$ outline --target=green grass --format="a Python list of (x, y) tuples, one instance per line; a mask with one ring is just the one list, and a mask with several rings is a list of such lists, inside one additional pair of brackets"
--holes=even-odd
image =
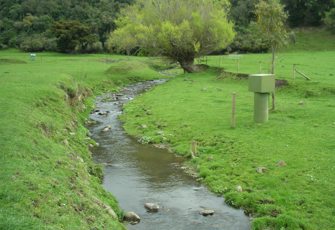
[(334, 51), (335, 49), (334, 34), (322, 28), (298, 28), (293, 31), (295, 35), (295, 42), (291, 42), (288, 46), (281, 48), (282, 53), (283, 52), (287, 52), (308, 51), (327, 51), (331, 50)]
[[(247, 80), (232, 77), (222, 73), (216, 69), (211, 69), (205, 73), (181, 75), (165, 84), (137, 98), (126, 106), (123, 118), (127, 132), (150, 143), (162, 143), (168, 145), (176, 152), (185, 156), (190, 156), (190, 144), (195, 139), (198, 143), (198, 157), (190, 161), (191, 165), (196, 168), (202, 180), (214, 192), (224, 195), (227, 203), (244, 209), (246, 213), (252, 214), (253, 229), (335, 229), (335, 173), (335, 143), (335, 78), (335, 51), (311, 51), (278, 53), (277, 77), (288, 80), (291, 85), (277, 90), (277, 110), (271, 113), (269, 123), (261, 124), (253, 124), (253, 94), (248, 91)], [(259, 60), (267, 64), (271, 54), (252, 54), (241, 56), (239, 73), (259, 73)], [(230, 72), (236, 72), (236, 61), (230, 57), (210, 56), (207, 61), (212, 67), (223, 67)], [(237, 125), (235, 129), (230, 128), (231, 110), (231, 99), (233, 91), (237, 93)], [(291, 64), (300, 64), (297, 68), (312, 78), (311, 82), (299, 77), (293, 80)], [(266, 167), (267, 171), (262, 174), (256, 172), (257, 167)], [(279, 161), (285, 161), (287, 165), (282, 167), (277, 165)], [(243, 192), (237, 192), (236, 186), (242, 186)], [(144, 129), (144, 123), (148, 128)]]
[[(216, 193), (225, 195), (226, 202), (237, 207), (243, 207), (246, 212), (253, 214), (253, 229), (335, 229), (334, 176), (335, 105), (334, 72), (335, 54), (334, 39), (326, 32), (317, 33), (305, 30), (297, 33), (297, 43), (285, 49), (283, 53), (278, 53), (277, 78), (289, 80), (290, 86), (277, 90), (277, 110), (270, 114), (270, 121), (262, 125), (253, 124), (252, 110), (253, 96), (247, 89), (247, 81), (229, 76), (211, 68), (207, 73), (182, 75), (138, 98), (127, 106), (123, 117), (127, 131), (147, 142), (165, 143), (181, 155), (190, 156), (190, 142), (196, 140), (199, 144), (198, 157), (190, 161), (206, 184)], [(124, 229), (117, 219), (112, 218), (106, 207), (111, 207), (121, 219), (123, 214), (112, 195), (104, 191), (100, 184), (102, 169), (93, 163), (88, 145), (94, 142), (87, 138), (87, 131), (83, 124), (93, 106), (93, 96), (102, 92), (118, 90), (121, 86), (136, 81), (162, 77), (156, 71), (166, 68), (158, 59), (104, 55), (65, 55), (54, 53), (38, 53), (35, 61), (29, 60), (29, 54), (12, 50), (0, 51), (0, 195), (0, 229)], [(248, 73), (268, 72), (270, 54), (253, 54), (240, 56), (238, 73)], [(208, 58), (208, 63), (214, 67), (222, 67), (231, 72), (237, 72), (236, 56), (213, 56)], [(233, 92), (237, 92), (237, 129), (230, 129), (231, 96)], [(293, 64), (313, 80), (307, 81), (297, 75), (294, 81), (292, 74)], [(269, 169), (263, 174), (256, 173), (257, 166)], [(276, 164), (282, 159), (288, 166), (281, 167)], [(242, 186), (243, 192), (237, 192), (236, 186)], [(173, 70), (164, 74), (180, 73)]]
[[(106, 207), (111, 207), (121, 219), (122, 212), (113, 196), (105, 191), (100, 184), (101, 168), (93, 163), (88, 146), (93, 141), (87, 138), (87, 131), (83, 124), (93, 106), (92, 99), (93, 95), (107, 90), (111, 91), (131, 82), (156, 78), (161, 76), (149, 66), (153, 63), (147, 58), (129, 58), (121, 56), (99, 55), (65, 55), (53, 53), (38, 53), (35, 61), (31, 61), (28, 54), (19, 52), (15, 50), (0, 51), (0, 144), (1, 148), (0, 163), (0, 229), (124, 229), (117, 219), (113, 218)], [(122, 70), (127, 65), (127, 71)]]

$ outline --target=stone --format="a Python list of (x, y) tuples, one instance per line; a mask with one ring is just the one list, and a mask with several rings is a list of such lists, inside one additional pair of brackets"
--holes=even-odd
[(147, 129), (149, 127), (147, 125), (143, 124), (141, 126), (142, 129)]
[(200, 214), (204, 216), (210, 216), (214, 215), (215, 211), (210, 209), (204, 209), (200, 211)]
[(101, 130), (103, 131), (101, 132), (107, 132), (111, 130), (113, 128), (109, 125), (107, 126)]
[(154, 203), (145, 203), (144, 206), (148, 212), (158, 212), (159, 210), (159, 205)]
[(109, 111), (102, 111), (97, 113), (99, 114), (97, 115), (103, 116), (107, 116), (109, 113)]
[(69, 143), (67, 139), (65, 139), (64, 138), (63, 143), (65, 146), (69, 146)]
[(207, 161), (213, 161), (214, 160), (213, 156), (208, 156), (207, 159)]
[(239, 192), (243, 192), (242, 186), (239, 185), (236, 187), (236, 191)]
[(129, 222), (129, 223), (134, 225), (140, 223), (141, 218), (134, 212), (128, 212), (124, 214), (123, 220)]
[(160, 130), (155, 133), (158, 135), (164, 135), (164, 131)]
[(257, 173), (261, 174), (265, 173), (268, 169), (265, 167), (257, 167), (256, 170)]
[(155, 148), (162, 149), (167, 149), (167, 145), (163, 144), (155, 144), (153, 145)]
[(281, 160), (277, 163), (277, 166), (282, 167), (288, 166), (287, 165), (287, 163), (285, 161)]
[(201, 190), (201, 187), (193, 187), (194, 192), (195, 191), (197, 191)]

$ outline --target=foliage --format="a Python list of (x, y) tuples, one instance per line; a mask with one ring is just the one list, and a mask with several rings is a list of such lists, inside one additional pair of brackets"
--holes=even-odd
[(270, 43), (262, 36), (262, 34), (257, 26), (255, 22), (251, 22), (247, 27), (240, 27), (238, 32), (233, 42), (229, 47), (230, 51), (240, 52), (255, 53), (266, 52), (268, 51), (270, 47)]
[(255, 7), (259, 1), (260, 0), (231, 0), (230, 18), (234, 21), (237, 28), (244, 28), (248, 26), (250, 22), (255, 20), (256, 18), (255, 11)]
[(269, 41), (272, 47), (277, 48), (287, 42), (287, 36), (286, 23), (287, 15), (284, 11), (283, 6), (276, 0), (271, 0), (267, 1), (261, 0), (256, 6), (257, 24), (265, 39)]
[(49, 51), (56, 50), (57, 48), (56, 40), (51, 38), (43, 37), (45, 36), (38, 34), (36, 34), (29, 37), (24, 38), (20, 45), (20, 49), (24, 51), (31, 52), (45, 51)]
[(133, 5), (122, 11), (122, 15), (117, 22), (118, 29), (113, 32), (109, 41), (110, 46), (114, 47), (118, 50), (126, 50), (128, 54), (131, 49), (138, 47), (147, 53), (153, 55), (163, 55), (179, 62), (185, 71), (192, 72), (194, 59), (197, 56), (204, 55), (217, 49), (224, 48), (230, 43), (234, 36), (233, 27), (232, 23), (227, 20), (226, 13), (227, 1), (199, 0), (194, 1), (188, 0), (183, 1), (173, 0), (164, 1), (162, 0), (151, 0), (149, 1), (138, 1)]
[[(54, 40), (55, 36), (50, 33), (53, 22), (62, 20), (67, 21), (79, 21), (89, 27), (93, 35), (98, 38), (101, 45), (103, 46), (109, 34), (115, 27), (114, 21), (120, 9), (132, 2), (132, 0), (101, 0), (97, 1), (85, 0), (81, 1), (75, 0), (49, 0), (39, 1), (41, 0), (18, 1), (2, 0), (0, 6), (0, 45), (12, 47), (22, 47), (26, 49), (30, 46), (32, 47), (38, 44), (33, 38), (39, 36)], [(88, 52), (92, 52), (92, 49), (88, 49)], [(84, 51), (81, 46), (81, 51)]]
[(256, 5), (257, 25), (262, 33), (262, 36), (268, 41), (271, 46), (272, 56), (272, 69), (271, 73), (274, 73), (275, 67), (275, 53), (279, 47), (287, 43), (288, 35), (286, 29), (286, 23), (287, 15), (284, 11), (283, 7), (278, 0), (270, 0), (266, 1), (262, 0)]
[(322, 19), (324, 16), (325, 12), (329, 10), (334, 4), (333, 0), (303, 0), (305, 1), (297, 0), (281, 0), (285, 6), (285, 10), (288, 11), (288, 16), (289, 14), (288, 21), (291, 27), (312, 26), (320, 26), (322, 23)]
[(328, 29), (334, 33), (335, 33), (335, 0), (334, 2), (334, 6), (330, 11), (326, 12), (325, 19), (324, 17), (324, 22)]
[(98, 40), (97, 36), (91, 33), (91, 29), (88, 25), (81, 23), (78, 21), (58, 21), (53, 25), (52, 30), (55, 35), (57, 39), (57, 46), (59, 51), (67, 53), (68, 52), (72, 52), (75, 50), (84, 51), (90, 46), (99, 41)]
[[(246, 52), (259, 52), (271, 48), (270, 46), (265, 47), (266, 41), (263, 41), (254, 35), (251, 23), (256, 20), (255, 7), (260, 0), (254, 0), (250, 1), (244, 0), (232, 0), (230, 17), (235, 23), (235, 27), (237, 34), (234, 41), (230, 47), (231, 51)], [(335, 7), (335, 4), (333, 0), (309, 0), (305, 1), (295, 0), (281, 0), (281, 2), (284, 6), (285, 11), (288, 12), (288, 22), (291, 27), (306, 26), (319, 26), (323, 23), (332, 25), (331, 16), (326, 16), (327, 19), (320, 20), (326, 15), (331, 15), (330, 11), (331, 8)]]

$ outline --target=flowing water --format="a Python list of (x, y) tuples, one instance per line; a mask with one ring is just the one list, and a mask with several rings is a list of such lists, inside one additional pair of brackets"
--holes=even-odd
[[(126, 88), (119, 94), (106, 94), (97, 98), (96, 105), (97, 112), (91, 114), (90, 118), (98, 123), (90, 128), (91, 136), (100, 144), (98, 148), (94, 149), (94, 160), (105, 165), (104, 185), (105, 189), (113, 193), (119, 202), (122, 209), (136, 212), (141, 218), (141, 222), (136, 225), (127, 225), (127, 229), (152, 230), (190, 229), (194, 230), (201, 229), (232, 229), (237, 230), (250, 229), (250, 220), (242, 211), (230, 207), (225, 204), (224, 199), (210, 192), (193, 178), (186, 174), (181, 168), (183, 159), (174, 155), (166, 150), (158, 149), (152, 146), (139, 144), (136, 140), (126, 134), (118, 117), (122, 112), (122, 105), (140, 93), (165, 81), (150, 81), (132, 85)], [(148, 213), (143, 205), (148, 202), (159, 204), (160, 210), (156, 213)], [(198, 213), (203, 209), (210, 209), (215, 211), (214, 215), (205, 217)], [(111, 130), (105, 132), (101, 131), (107, 126), (111, 126)]]

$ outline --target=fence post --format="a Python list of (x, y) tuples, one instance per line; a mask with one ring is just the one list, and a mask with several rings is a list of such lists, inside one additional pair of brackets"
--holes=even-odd
[(191, 153), (192, 159), (196, 157), (197, 155), (197, 142), (193, 140), (191, 144)]
[(236, 95), (235, 91), (232, 95), (232, 109), (231, 124), (231, 128), (235, 128), (236, 126)]

